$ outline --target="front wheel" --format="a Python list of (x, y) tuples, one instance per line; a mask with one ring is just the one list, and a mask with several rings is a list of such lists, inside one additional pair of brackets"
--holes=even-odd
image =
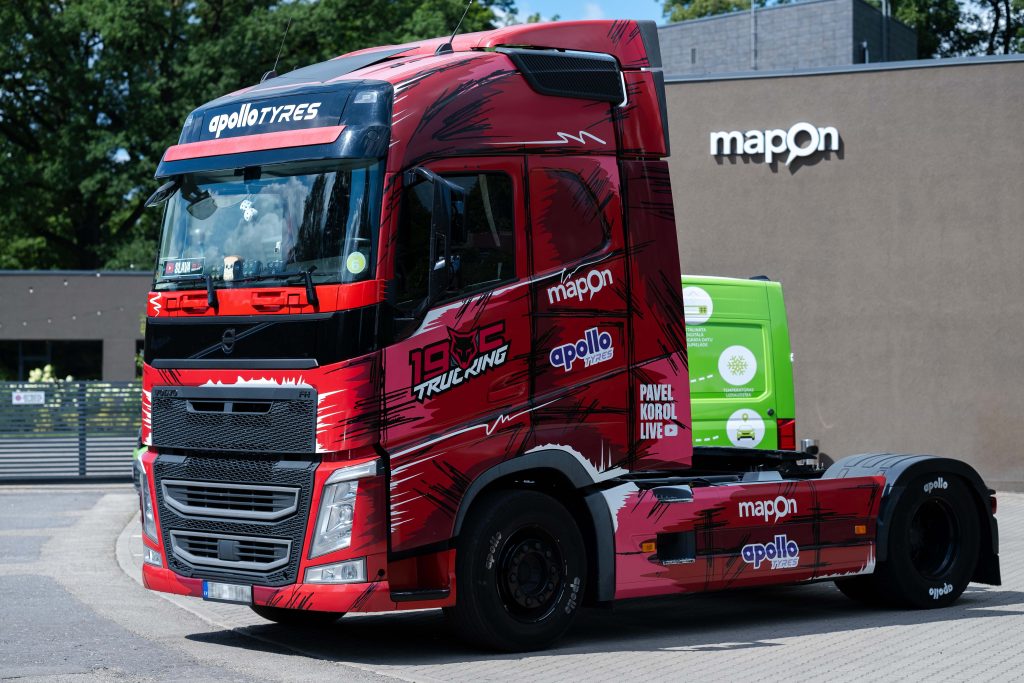
[(569, 512), (550, 496), (531, 491), (502, 491), (487, 495), (476, 503), (458, 541), (456, 564), (457, 603), (444, 611), (460, 636), (488, 648), (504, 651), (528, 651), (548, 647), (566, 632), (575, 617), (584, 593), (586, 576), (586, 549), (578, 527)]
[(344, 613), (280, 608), (262, 605), (250, 605), (251, 609), (259, 616), (279, 624), (294, 627), (319, 627), (331, 625), (344, 615)]

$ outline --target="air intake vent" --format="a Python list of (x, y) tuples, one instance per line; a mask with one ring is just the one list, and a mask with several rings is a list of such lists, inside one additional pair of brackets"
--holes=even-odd
[(200, 482), (173, 480), (162, 480), (162, 484), (165, 503), (184, 517), (213, 517), (260, 521), (275, 521), (292, 514), (297, 510), (299, 491), (298, 487), (260, 486), (249, 484), (233, 484), (217, 482)]
[(154, 447), (189, 450), (236, 451), (263, 453), (310, 453), (316, 450), (315, 436), (317, 400), (315, 390), (307, 388), (193, 387), (154, 387), (152, 397), (152, 437)]
[(170, 535), (172, 551), (176, 557), (194, 566), (202, 566), (228, 568), (240, 571), (266, 572), (288, 564), (291, 544), (287, 539), (260, 538), (171, 530)]
[(507, 54), (535, 91), (548, 95), (621, 103), (625, 100), (623, 81), (616, 59), (609, 55), (565, 51), (498, 48), (498, 52)]

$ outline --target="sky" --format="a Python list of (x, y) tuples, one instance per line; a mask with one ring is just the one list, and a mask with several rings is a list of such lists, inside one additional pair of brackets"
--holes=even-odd
[(521, 18), (539, 11), (545, 20), (556, 14), (563, 20), (598, 19), (649, 19), (664, 23), (661, 10), (661, 0), (515, 0)]

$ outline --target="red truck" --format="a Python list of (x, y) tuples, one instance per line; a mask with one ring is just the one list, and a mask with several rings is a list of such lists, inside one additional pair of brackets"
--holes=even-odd
[(654, 22), (588, 21), (528, 25), (360, 51), (278, 76), (204, 104), (187, 117), (179, 141), (163, 155), (156, 174), (164, 182), (149, 202), (164, 205), (163, 233), (146, 325), (141, 472), (145, 585), (154, 590), (245, 604), (280, 624), (323, 624), (347, 612), (443, 608), (459, 634), (487, 647), (515, 651), (547, 647), (567, 630), (581, 607), (635, 598), (828, 580), (862, 601), (926, 608), (952, 604), (970, 582), (1000, 583), (994, 492), (963, 462), (933, 456), (879, 453), (847, 457), (824, 470), (807, 464), (807, 453), (692, 446), (686, 338), (671, 184), (664, 84)]

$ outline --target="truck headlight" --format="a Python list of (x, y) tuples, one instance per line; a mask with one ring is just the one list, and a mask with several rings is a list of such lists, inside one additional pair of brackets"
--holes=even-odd
[(310, 557), (316, 557), (350, 546), (359, 479), (375, 475), (377, 470), (377, 460), (369, 462), (336, 470), (327, 480), (324, 485), (311, 550)]
[(155, 517), (147, 474), (144, 467), (140, 467), (140, 493), (142, 513), (142, 524), (143, 530), (147, 537), (157, 543)]

